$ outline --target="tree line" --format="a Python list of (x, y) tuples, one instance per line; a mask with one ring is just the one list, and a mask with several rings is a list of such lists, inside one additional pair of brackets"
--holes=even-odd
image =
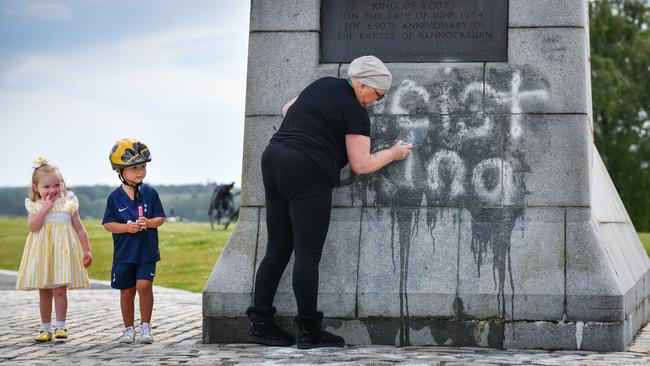
[[(167, 216), (176, 216), (193, 221), (209, 221), (208, 215), (209, 201), (216, 184), (203, 185), (197, 184), (195, 185), (156, 185), (155, 187), (159, 194), (166, 212)], [(107, 197), (114, 190), (116, 186), (98, 185), (96, 186), (87, 186), (69, 187), (79, 199), (80, 206), (79, 213), (83, 219), (99, 219), (103, 218)], [(28, 187), (13, 187), (11, 188), (0, 188), (0, 216), (27, 216), (23, 199), (27, 198)]]
[(642, 231), (650, 231), (650, 119), (648, 115), (650, 111), (650, 8), (646, 0), (595, 0), (589, 2), (592, 97), (595, 142), (613, 181), (637, 230)]

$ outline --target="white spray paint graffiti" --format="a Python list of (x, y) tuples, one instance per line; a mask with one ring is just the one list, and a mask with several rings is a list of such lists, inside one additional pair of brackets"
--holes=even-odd
[[(461, 99), (460, 97), (461, 102), (465, 103), (471, 95), (478, 93), (483, 93), (483, 83), (479, 82), (473, 82), (467, 85), (461, 94)], [(476, 104), (470, 104), (470, 111), (476, 113), (480, 111), (480, 105)]]
[(442, 181), (440, 177), (442, 163), (447, 162), (452, 178), (450, 194), (452, 198), (463, 194), (465, 190), (464, 188), (463, 181), (466, 169), (463, 161), (456, 152), (452, 151), (440, 150), (430, 160), (427, 166), (428, 177), (429, 179), (428, 183), (433, 192), (440, 192), (444, 183)]
[[(407, 183), (407, 184), (412, 185), (413, 183), (413, 178), (414, 160), (412, 156), (407, 158), (405, 162), (405, 179)], [(413, 131), (409, 131), (409, 137), (405, 140), (407, 141), (404, 142), (409, 143), (415, 139), (415, 135)]]
[(408, 92), (413, 92), (421, 98), (425, 104), (429, 104), (430, 95), (428, 91), (423, 87), (418, 85), (414, 82), (410, 80), (406, 79), (400, 85), (394, 94), (391, 105), (390, 110), (391, 114), (409, 114), (408, 110), (403, 107), (402, 101)]
[(522, 133), (521, 120), (521, 114), (522, 110), (521, 105), (522, 101), (529, 99), (546, 100), (548, 97), (548, 93), (544, 90), (536, 90), (522, 91), (521, 89), (522, 79), (520, 71), (515, 71), (512, 76), (510, 86), (511, 87), (510, 91), (502, 92), (498, 91), (487, 83), (485, 92), (487, 97), (494, 99), (497, 103), (505, 105), (510, 105), (511, 120), (510, 121), (510, 134), (513, 139), (519, 139)]
[[(549, 84), (538, 76), (533, 68), (525, 66), (492, 71), (491, 77), (499, 81), (498, 86), (487, 85), (475, 75), (469, 79), (450, 68), (441, 69), (438, 81), (421, 84), (409, 79), (403, 80), (387, 98), (373, 108), (372, 138), (373, 150), (387, 148), (400, 139), (414, 143), (414, 152), (401, 164), (391, 164), (374, 174), (359, 178), (362, 206), (367, 206), (369, 197), (377, 207), (390, 207), (391, 229), (391, 251), (395, 265), (395, 255), (399, 257), (400, 328), (398, 334), (399, 344), (406, 345), (410, 343), (408, 284), (410, 247), (412, 238), (417, 234), (420, 211), (412, 206), (426, 206), (426, 219), (434, 254), (436, 242), (433, 232), (441, 207), (464, 207), (471, 216), (470, 222), (462, 224), (470, 226), (469, 237), (462, 245), (468, 245), (476, 264), (476, 275), (480, 278), (482, 265), (490, 266), (494, 277), (498, 312), (502, 319), (506, 317), (506, 286), (510, 287), (510, 305), (514, 314), (514, 284), (510, 258), (511, 236), (515, 223), (523, 217), (523, 208), (501, 206), (520, 202), (527, 192), (522, 174), (527, 171), (521, 114), (526, 103), (538, 103), (547, 99), (547, 92), (542, 87)], [(464, 317), (462, 296), (457, 293), (453, 305), (457, 320)], [(462, 214), (452, 220), (460, 226)]]
[[(511, 203), (520, 188), (514, 181), (512, 164), (499, 157), (490, 157), (469, 167), (460, 155), (452, 150), (464, 141), (485, 139), (500, 135), (499, 126), (490, 115), (483, 115), (481, 124), (476, 124), (476, 116), (455, 118), (456, 123), (452, 123), (452, 83), (442, 82), (438, 87), (439, 92), (434, 101), (427, 88), (409, 79), (404, 79), (392, 94), (390, 104), (383, 103), (375, 108), (376, 112), (383, 113), (387, 108), (390, 115), (400, 115), (395, 121), (400, 131), (398, 138), (414, 143), (416, 150), (402, 165), (400, 186), (410, 186), (415, 188), (414, 171), (417, 159), (426, 159), (422, 162), (427, 174), (426, 181), (429, 189), (439, 195), (446, 194), (449, 200), (469, 191), (473, 192), (477, 198), (486, 203)], [(497, 104), (508, 106), (511, 113), (508, 117), (510, 142), (514, 144), (520, 143), (523, 132), (521, 121), (522, 103), (528, 100), (544, 101), (549, 97), (547, 91), (542, 89), (523, 90), (521, 72), (515, 69), (510, 78), (510, 90), (500, 91), (491, 85), (478, 82), (470, 82), (458, 95), (458, 102), (463, 103), (473, 100), (481, 100), (475, 96), (485, 91), (485, 95)], [(428, 114), (433, 112), (437, 106), (441, 125), (440, 133), (448, 139), (448, 146), (426, 157), (416, 158), (417, 150), (421, 147), (422, 139), (428, 129), (433, 128), (430, 117), (423, 116), (411, 117), (414, 108), (424, 109)], [(442, 164), (452, 170), (449, 174), (452, 178), (449, 187), (442, 187), (446, 184), (441, 178), (441, 170), (446, 169)], [(468, 109), (473, 112), (478, 112), (481, 107), (478, 103), (468, 103)], [(499, 173), (496, 181), (486, 181), (486, 177), (494, 180), (494, 172)], [(447, 67), (445, 75), (451, 72)], [(382, 127), (382, 132), (386, 132), (386, 127)]]
[(485, 177), (491, 169), (494, 176), (503, 176), (502, 171), (503, 165), (506, 164), (501, 158), (492, 158), (490, 159), (485, 159), (475, 166), (472, 173), (472, 179), (473, 185), (478, 195), (491, 201), (498, 201), (501, 197), (503, 186), (501, 179), (496, 179), (492, 178), (495, 182), (488, 182)]

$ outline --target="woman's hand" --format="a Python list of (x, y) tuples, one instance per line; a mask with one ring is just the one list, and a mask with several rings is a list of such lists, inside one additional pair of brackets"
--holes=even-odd
[(391, 151), (393, 158), (393, 160), (402, 160), (406, 158), (412, 151), (413, 146), (412, 143), (406, 143), (401, 140), (399, 140), (396, 144), (389, 149)]
[(368, 136), (352, 134), (346, 135), (346, 147), (351, 170), (356, 174), (366, 174), (374, 172), (393, 161), (402, 160), (409, 155), (412, 149), (412, 144), (399, 141), (391, 148), (382, 150), (372, 154), (370, 152), (370, 148), (371, 144)]

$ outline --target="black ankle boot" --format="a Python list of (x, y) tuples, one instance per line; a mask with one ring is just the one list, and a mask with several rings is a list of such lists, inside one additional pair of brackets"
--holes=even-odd
[(273, 307), (249, 307), (247, 310), (247, 315), (251, 321), (247, 340), (250, 342), (270, 346), (292, 346), (295, 342), (295, 338), (291, 335), (284, 331), (275, 324), (273, 316), (277, 310)]
[(320, 347), (342, 347), (346, 344), (343, 338), (323, 330), (321, 324), (323, 316), (323, 312), (318, 312), (313, 316), (297, 316), (295, 320), (298, 327), (298, 335), (297, 348), (302, 349), (306, 349)]

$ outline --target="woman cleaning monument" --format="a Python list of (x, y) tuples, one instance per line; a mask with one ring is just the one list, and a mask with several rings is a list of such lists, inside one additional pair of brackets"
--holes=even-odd
[(284, 119), (281, 126), (271, 139), (262, 156), (262, 173), (265, 190), (268, 239), (267, 250), (256, 275), (253, 306), (248, 309), (247, 313), (251, 321), (248, 340), (254, 343), (277, 346), (290, 346), (297, 340), (275, 324), (273, 301), (279, 282), (292, 253), (295, 253), (292, 282), (298, 310), (295, 320), (298, 327), (297, 348), (341, 347), (345, 344), (344, 339), (323, 330), (321, 326), (323, 315), (317, 308), (319, 264), (330, 221), (332, 189), (339, 184), (340, 169), (349, 163), (352, 171), (357, 174), (368, 174), (376, 171), (393, 161), (406, 159), (412, 149), (412, 144), (399, 141), (391, 148), (371, 153), (370, 120), (366, 109), (385, 96), (391, 85), (392, 75), (383, 63), (375, 56), (363, 56), (353, 60), (349, 66), (347, 79), (327, 77), (316, 80), (282, 108)]

